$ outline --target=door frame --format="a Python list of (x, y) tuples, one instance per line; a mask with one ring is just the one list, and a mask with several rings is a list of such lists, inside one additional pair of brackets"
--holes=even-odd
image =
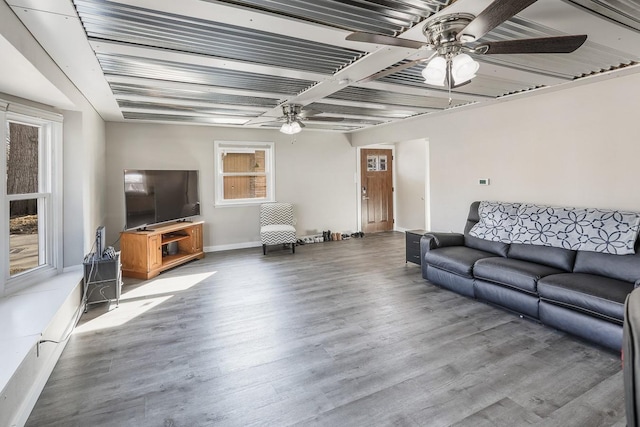
[(355, 183), (356, 181), (355, 191), (357, 203), (357, 223), (356, 221), (358, 231), (362, 231), (362, 208), (361, 189), (362, 185), (361, 174), (361, 153), (362, 149), (390, 149), (392, 153), (392, 185), (394, 190), (392, 195), (393, 199), (393, 231), (397, 231), (396, 214), (397, 210), (396, 201), (396, 166), (395, 161), (396, 157), (395, 148), (395, 144), (378, 144), (376, 145), (370, 145), (358, 146), (356, 160), (356, 170)]

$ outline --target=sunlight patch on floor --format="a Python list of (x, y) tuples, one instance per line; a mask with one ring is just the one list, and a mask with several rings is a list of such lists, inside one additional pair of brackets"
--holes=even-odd
[(121, 297), (119, 307), (113, 301), (108, 311), (84, 322), (81, 321), (75, 329), (73, 333), (84, 333), (122, 326), (128, 322), (160, 305), (173, 297), (175, 293), (187, 290), (212, 276), (215, 272), (202, 273), (152, 279), (128, 291), (124, 291)]
[(74, 334), (81, 333), (91, 332), (109, 328), (113, 328), (121, 326), (141, 315), (158, 306), (173, 297), (173, 295), (167, 295), (167, 296), (128, 301), (120, 301), (120, 305), (116, 308), (114, 303), (109, 311), (95, 318), (79, 324), (74, 330)]
[(203, 273), (151, 279), (143, 284), (127, 291), (125, 286), (121, 297), (121, 301), (138, 298), (142, 298), (164, 294), (173, 293), (187, 290), (207, 279), (217, 272)]

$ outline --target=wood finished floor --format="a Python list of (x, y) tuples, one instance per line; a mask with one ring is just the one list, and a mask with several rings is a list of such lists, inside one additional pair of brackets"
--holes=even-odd
[(359, 239), (300, 246), (295, 254), (276, 248), (263, 257), (259, 248), (207, 254), (206, 258), (175, 269), (149, 281), (126, 280), (121, 305), (108, 311), (106, 305), (93, 306), (82, 318), (27, 422), (27, 426), (149, 426), (172, 427), (195, 426), (511, 426), (625, 426), (623, 388), (619, 356), (510, 313), (438, 288), (421, 279), (419, 266), (404, 263), (404, 234), (384, 233)]

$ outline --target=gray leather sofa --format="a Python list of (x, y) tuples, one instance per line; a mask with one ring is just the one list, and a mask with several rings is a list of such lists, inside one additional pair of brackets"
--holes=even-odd
[(474, 202), (470, 208), (464, 234), (452, 233), (426, 233), (421, 239), (422, 276), (432, 283), (461, 294), (499, 306), (616, 351), (621, 349), (625, 298), (640, 282), (640, 243), (635, 241), (635, 254), (620, 255), (537, 245), (491, 241), (472, 236), (468, 233), (479, 220), (478, 207), (480, 202)]

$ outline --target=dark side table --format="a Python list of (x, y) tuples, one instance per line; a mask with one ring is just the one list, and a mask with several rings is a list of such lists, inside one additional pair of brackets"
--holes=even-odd
[(423, 234), (427, 232), (424, 230), (410, 230), (405, 232), (406, 238), (406, 263), (411, 262), (419, 265), (421, 264), (420, 251), (420, 240)]
[(116, 305), (119, 305), (122, 283), (121, 273), (120, 252), (116, 252), (113, 258), (90, 259), (84, 262), (84, 294), (85, 312), (87, 312), (89, 305), (95, 303), (116, 301)]

